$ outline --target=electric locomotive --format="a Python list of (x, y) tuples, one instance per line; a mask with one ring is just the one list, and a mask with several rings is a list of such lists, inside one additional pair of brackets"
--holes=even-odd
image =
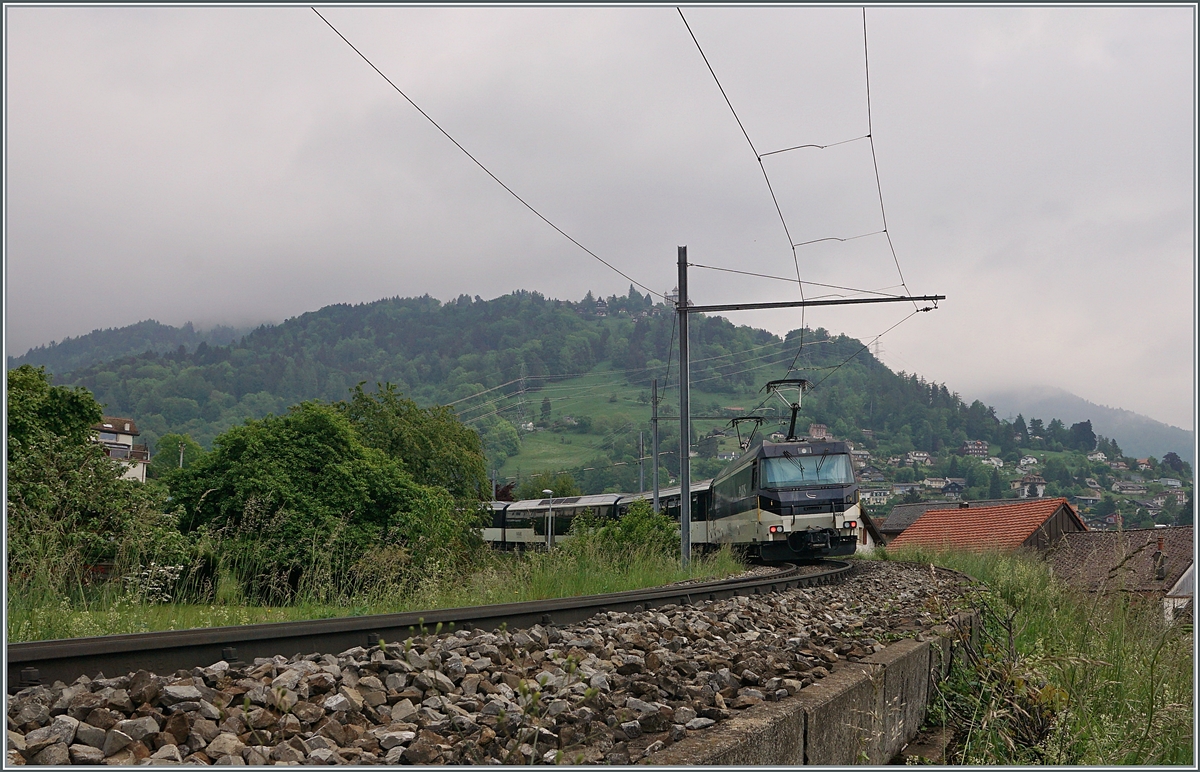
[[(796, 437), (795, 426), (802, 393), (811, 386), (805, 379), (770, 381), (765, 388), (779, 396), (792, 411), (787, 438), (779, 442), (750, 438), (742, 445), (744, 452), (713, 479), (691, 485), (691, 542), (702, 549), (727, 544), (768, 562), (843, 556), (855, 553), (862, 519), (859, 491), (847, 443)], [(506, 503), (492, 502), (493, 524), (483, 532), (484, 539), (503, 550), (548, 546), (567, 537), (574, 517), (587, 511), (601, 520), (623, 516), (635, 500), (652, 498), (650, 493), (610, 494)], [(660, 509), (679, 522), (681, 487), (674, 486), (660, 491)], [(779, 392), (794, 388), (798, 396), (793, 404)], [(763, 421), (759, 416), (740, 420)]]
[[(861, 514), (858, 487), (848, 446), (843, 442), (814, 440), (795, 436), (795, 424), (802, 392), (811, 386), (805, 379), (771, 381), (766, 388), (780, 396), (792, 410), (788, 434), (782, 442), (759, 440), (712, 480), (707, 540), (714, 545), (733, 544), (766, 561), (798, 560), (854, 554)], [(779, 393), (786, 388), (798, 391), (795, 403), (790, 402)]]

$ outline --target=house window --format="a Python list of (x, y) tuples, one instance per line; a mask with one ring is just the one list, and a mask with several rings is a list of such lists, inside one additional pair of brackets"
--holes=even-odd
[(118, 438), (118, 434), (111, 432), (99, 432), (99, 439), (102, 441), (113, 441), (115, 442)]

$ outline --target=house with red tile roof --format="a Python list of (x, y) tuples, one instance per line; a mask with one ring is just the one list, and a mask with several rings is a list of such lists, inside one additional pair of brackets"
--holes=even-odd
[(1191, 606), (1194, 586), (1194, 539), (1192, 526), (1120, 531), (1091, 531), (1067, 534), (1046, 556), (1054, 575), (1083, 591), (1095, 593), (1122, 592), (1163, 599), (1165, 617), (1170, 621), (1180, 610)]
[(1045, 550), (1061, 539), (1065, 533), (1086, 531), (1087, 527), (1066, 498), (1050, 498), (997, 506), (974, 507), (967, 502), (956, 508), (928, 510), (891, 542), (889, 547), (917, 546), (938, 549), (946, 548), (979, 551), (994, 549), (1007, 551), (1022, 548)]

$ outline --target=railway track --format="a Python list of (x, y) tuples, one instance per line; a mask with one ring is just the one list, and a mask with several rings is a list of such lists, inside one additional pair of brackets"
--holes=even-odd
[(814, 566), (786, 565), (775, 573), (716, 581), (678, 584), (619, 593), (482, 606), (330, 619), (41, 641), (10, 644), (7, 649), (7, 681), (10, 693), (36, 683), (72, 682), (81, 675), (116, 675), (142, 670), (163, 674), (210, 665), (217, 661), (250, 661), (258, 657), (316, 652), (336, 653), (358, 646), (373, 646), (381, 640), (394, 641), (437, 630), (519, 628), (535, 625), (564, 625), (582, 621), (601, 611), (636, 611), (672, 604), (682, 604), (779, 591), (796, 587), (830, 584), (843, 580), (853, 567), (849, 562), (828, 560), (819, 564), (823, 570), (812, 571)]

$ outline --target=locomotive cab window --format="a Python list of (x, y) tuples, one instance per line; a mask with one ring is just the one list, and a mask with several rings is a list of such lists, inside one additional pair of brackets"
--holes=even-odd
[(846, 454), (790, 455), (780, 457), (763, 459), (763, 488), (774, 489), (819, 485), (847, 485), (855, 483), (850, 457)]

